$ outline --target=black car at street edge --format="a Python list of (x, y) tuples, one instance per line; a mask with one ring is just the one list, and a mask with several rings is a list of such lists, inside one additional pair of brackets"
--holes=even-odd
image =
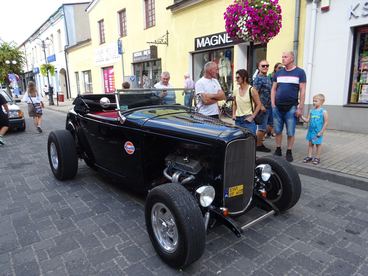
[(8, 104), (9, 112), (8, 116), (9, 120), (9, 128), (12, 129), (16, 129), (21, 131), (25, 131), (26, 127), (25, 119), (24, 114), (21, 110), (20, 108), (15, 102), (5, 91), (0, 89), (0, 93), (6, 100)]
[[(294, 167), (281, 158), (271, 157), (256, 158), (256, 138), (248, 131), (200, 114), (193, 109), (177, 104), (165, 105), (161, 91), (131, 90), (118, 91), (114, 94), (94, 94), (78, 96), (74, 102), (74, 108), (69, 111), (66, 120), (66, 129), (50, 132), (48, 140), (48, 156), (51, 169), (55, 177), (60, 180), (71, 179), (77, 174), (78, 158), (83, 159), (88, 166), (117, 179), (125, 186), (138, 191), (147, 192), (145, 208), (145, 217), (147, 230), (156, 252), (168, 265), (178, 268), (186, 267), (201, 257), (205, 247), (206, 234), (217, 222), (225, 225), (239, 238), (243, 230), (268, 217), (287, 210), (295, 205), (299, 199), (301, 191), (301, 185), (299, 177)], [(244, 225), (238, 225), (233, 218), (244, 214), (255, 207), (262, 210), (261, 215)], [(180, 99), (180, 91), (175, 99)]]

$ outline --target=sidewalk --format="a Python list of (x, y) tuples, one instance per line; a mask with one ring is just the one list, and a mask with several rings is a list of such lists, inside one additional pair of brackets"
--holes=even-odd
[[(325, 136), (322, 150), (321, 163), (318, 165), (308, 164), (304, 164), (303, 160), (307, 153), (307, 143), (305, 139), (307, 128), (301, 126), (297, 127), (295, 143), (293, 151), (294, 161), (292, 164), (296, 167), (299, 173), (319, 178), (368, 191), (368, 134), (353, 133), (333, 130), (327, 130)], [(46, 103), (46, 108), (56, 111), (67, 113), (73, 107), (72, 100), (67, 99), (63, 102), (59, 102), (59, 105), (50, 106)], [(264, 144), (268, 147), (272, 149), (271, 155), (275, 148), (275, 142), (273, 137), (265, 140)], [(283, 155), (285, 155), (286, 149), (286, 136), (283, 136)], [(257, 156), (264, 156), (269, 154), (257, 152)]]

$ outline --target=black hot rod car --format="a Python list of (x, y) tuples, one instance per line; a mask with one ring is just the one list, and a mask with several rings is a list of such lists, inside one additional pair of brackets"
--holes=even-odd
[[(147, 193), (145, 208), (145, 217), (147, 230), (154, 247), (160, 257), (168, 264), (174, 267), (185, 267), (200, 258), (205, 248), (206, 232), (217, 222), (225, 225), (238, 236), (248, 227), (259, 221), (295, 206), (300, 196), (301, 186), (299, 177), (295, 169), (283, 159), (275, 157), (256, 158), (256, 137), (246, 130), (200, 114), (193, 109), (178, 104), (182, 91), (168, 106), (163, 100), (162, 91), (131, 90), (118, 91), (114, 94), (94, 94), (78, 96), (74, 102), (74, 108), (69, 111), (66, 120), (66, 130), (51, 131), (48, 140), (48, 156), (51, 169), (55, 177), (60, 180), (71, 179), (77, 174), (78, 158), (83, 159), (88, 166), (111, 176), (130, 188)], [(262, 210), (262, 214), (244, 225), (239, 225), (233, 218), (248, 212), (254, 207)]]

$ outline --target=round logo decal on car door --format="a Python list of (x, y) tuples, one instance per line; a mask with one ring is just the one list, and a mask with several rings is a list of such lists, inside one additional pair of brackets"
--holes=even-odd
[(135, 151), (135, 147), (133, 143), (129, 141), (127, 141), (126, 143), (125, 141), (124, 148), (127, 154), (132, 155)]

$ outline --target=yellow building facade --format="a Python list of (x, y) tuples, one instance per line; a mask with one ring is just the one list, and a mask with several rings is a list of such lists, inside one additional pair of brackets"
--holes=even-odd
[[(252, 53), (249, 52), (249, 43), (234, 43), (225, 32), (223, 15), (227, 6), (231, 4), (233, 0), (189, 0), (179, 1), (167, 0), (153, 1), (155, 0), (127, 1), (96, 0), (91, 2), (86, 11), (89, 17), (91, 36), (91, 42), (69, 52), (69, 67), (72, 95), (77, 96), (78, 81), (76, 72), (81, 73), (87, 71), (86, 67), (90, 66), (93, 93), (110, 93), (116, 88), (120, 88), (123, 81), (129, 81), (132, 87), (151, 87), (158, 81), (162, 71), (169, 71), (171, 75), (170, 83), (175, 87), (183, 87), (183, 75), (188, 71), (194, 80), (198, 80), (202, 75), (203, 66), (207, 61), (212, 60), (218, 63), (220, 81), (225, 91), (231, 91), (234, 86), (234, 72), (238, 69), (245, 68), (252, 71), (255, 69), (255, 62), (262, 58), (267, 58), (271, 65), (270, 72), (274, 63), (281, 60), (283, 50), (293, 50), (295, 7), (296, 0), (280, 0), (283, 14), (283, 26), (279, 35), (266, 46), (256, 45)], [(301, 0), (299, 43), (299, 53), (303, 53), (304, 37), (304, 25), (306, 0)], [(303, 57), (299, 55), (298, 64), (303, 68)], [(253, 58), (253, 64), (249, 63), (251, 54)], [(84, 79), (79, 76), (79, 82)], [(122, 36), (122, 28), (125, 32)], [(84, 89), (78, 89), (83, 93)], [(84, 87), (82, 82), (79, 86)]]

